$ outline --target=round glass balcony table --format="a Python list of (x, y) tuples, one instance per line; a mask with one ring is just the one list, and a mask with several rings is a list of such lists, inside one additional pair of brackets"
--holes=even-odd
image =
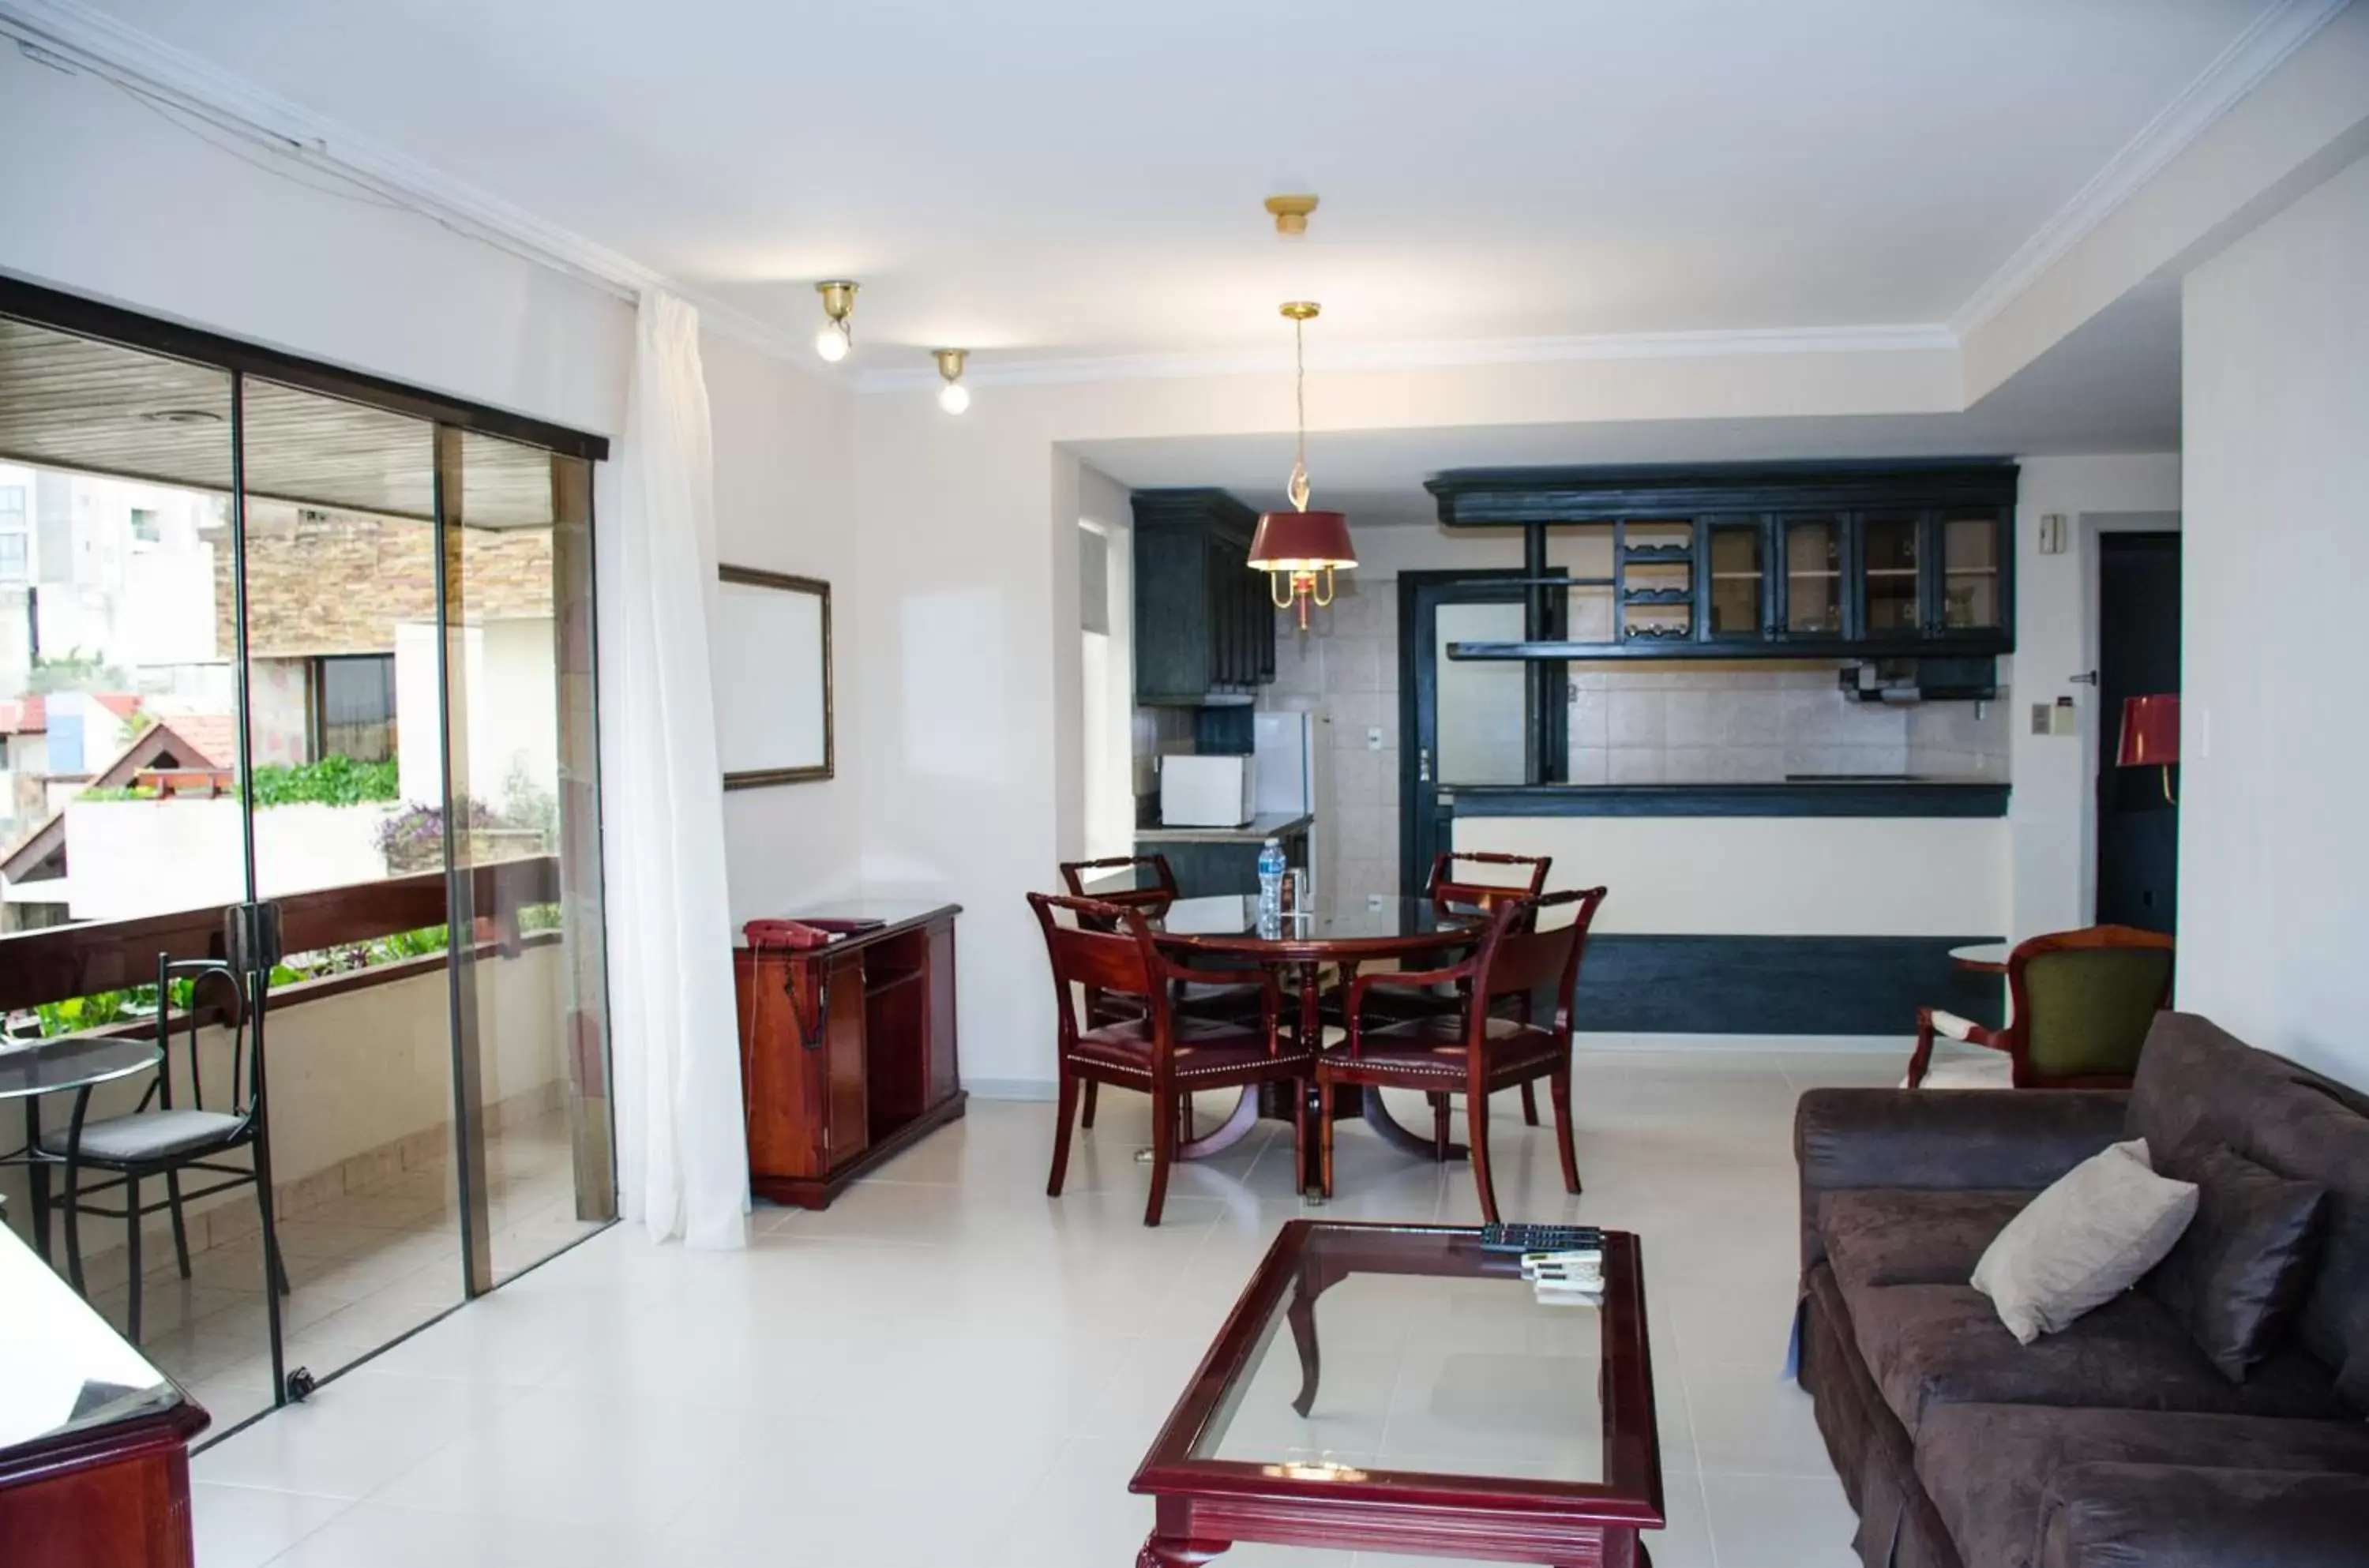
[[(1300, 1001), (1296, 1027), (1301, 1038), (1322, 1042), (1320, 971), (1328, 963), (1348, 966), (1468, 947), (1487, 916), (1476, 908), (1422, 898), (1384, 898), (1260, 920), (1256, 897), (1223, 896), (1175, 899), (1151, 922), (1157, 942), (1178, 952), (1214, 955), (1298, 971)], [(1258, 1119), (1257, 1092), (1245, 1088), (1232, 1112), (1215, 1132), (1182, 1143), (1178, 1158), (1205, 1158), (1230, 1147), (1248, 1134)], [(1387, 1143), (1431, 1161), (1442, 1157), (1434, 1139), (1414, 1133), (1393, 1119), (1378, 1091), (1361, 1094), (1363, 1118)], [(1459, 1158), (1462, 1147), (1450, 1145), (1445, 1157)], [(1310, 1189), (1310, 1173), (1301, 1173), (1302, 1190)], [(1301, 1085), (1301, 1092), (1313, 1096), (1313, 1085)]]
[(79, 1091), (105, 1082), (156, 1070), (164, 1055), (157, 1044), (146, 1039), (74, 1036), (0, 1045), (0, 1099), (19, 1098), (24, 1104), (24, 1152), (0, 1159), (0, 1165), (21, 1164), (28, 1168), (30, 1180), (36, 1249), (45, 1260), (50, 1257), (49, 1167), (63, 1163), (62, 1158), (40, 1153), (40, 1097), (52, 1093)]
[(1969, 944), (1949, 950), (1950, 959), (1960, 967), (1975, 973), (1991, 974), (2005, 974), (2011, 947), (2007, 942)]

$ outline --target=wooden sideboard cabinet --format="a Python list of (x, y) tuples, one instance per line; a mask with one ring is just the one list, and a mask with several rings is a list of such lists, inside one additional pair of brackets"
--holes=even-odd
[(831, 906), (795, 916), (818, 922), (878, 921), (821, 947), (795, 952), (736, 948), (734, 959), (751, 1188), (758, 1196), (812, 1208), (826, 1207), (844, 1186), (964, 1112), (956, 1047), (955, 921), (958, 906), (871, 901)]

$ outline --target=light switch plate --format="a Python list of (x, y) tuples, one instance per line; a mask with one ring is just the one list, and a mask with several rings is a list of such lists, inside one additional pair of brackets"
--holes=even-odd
[(1384, 732), (1380, 727), (1368, 727), (1367, 733), (1368, 750), (1379, 752), (1384, 749)]
[(2053, 704), (2045, 703), (2031, 704), (2031, 733), (2035, 736), (2045, 736), (2052, 733), (2051, 719)]
[(1379, 911), (1383, 910), (1388, 900), (1386, 896), (1381, 894), (1370, 894), (1368, 899), (1368, 909), (1371, 911)]

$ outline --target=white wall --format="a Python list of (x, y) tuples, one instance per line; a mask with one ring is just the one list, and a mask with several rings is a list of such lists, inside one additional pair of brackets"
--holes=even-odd
[[(109, 801), (75, 800), (65, 807), (71, 915), (76, 921), (125, 919), (240, 901), (245, 887), (245, 844), (239, 800), (229, 797)], [(266, 897), (380, 880), (388, 874), (376, 837), (380, 825), (396, 808), (383, 805), (336, 806), (296, 804), (261, 809), (254, 815), (258, 887)]]
[(1128, 490), (1097, 470), (1082, 464), (1079, 493), (1081, 522), (1098, 531), (1105, 541), (1107, 635), (1082, 641), (1082, 704), (1084, 823), (1081, 849), (1088, 859), (1132, 853), (1136, 811), (1131, 748), (1134, 621), (1132, 514)]
[[(833, 712), (836, 776), (830, 780), (727, 793), (725, 812), (733, 922), (781, 914), (859, 891), (862, 785), (856, 770), (868, 738), (868, 692), (864, 662), (856, 654), (864, 606), (856, 588), (859, 549), (854, 483), (853, 398), (848, 393), (742, 344), (710, 333), (701, 342), (714, 427), (719, 560), (723, 563), (807, 576), (832, 583)], [(719, 729), (742, 720), (719, 704)]]
[[(2017, 653), (2002, 664), (2002, 701), (2008, 705), (2012, 895), (2007, 934), (2014, 939), (2089, 924), (2094, 911), (2095, 850), (2096, 688), (2070, 679), (2096, 667), (2097, 533), (2121, 521), (2176, 528), (2181, 502), (2180, 457), (2167, 453), (2022, 458), (2015, 528)], [(2033, 736), (2029, 721), (2031, 705), (2070, 695), (2081, 718), (2079, 735)], [(2042, 519), (2052, 512), (2066, 517), (2066, 550), (2043, 555), (2036, 546)]]
[(1495, 817), (1459, 818), (1454, 829), (1457, 849), (1550, 855), (1555, 863), (1549, 886), (1555, 890), (1598, 884), (1611, 889), (1591, 929), (1608, 933), (1981, 937), (2000, 931), (2007, 902), (2006, 825), (1997, 818)]
[(2187, 277), (2184, 285), (2185, 564), (2179, 1001), (2253, 1043), (2369, 1086), (2369, 1025), (2363, 1021), (2361, 966), (2369, 940), (2369, 838), (2358, 810), (2369, 760), (2355, 635), (2369, 572), (2369, 158), (2355, 162)]

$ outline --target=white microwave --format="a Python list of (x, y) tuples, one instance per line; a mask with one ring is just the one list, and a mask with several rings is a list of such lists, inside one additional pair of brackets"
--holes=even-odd
[(1250, 822), (1255, 814), (1253, 758), (1249, 755), (1167, 755), (1161, 760), (1160, 779), (1161, 821), (1166, 827), (1239, 827)]

